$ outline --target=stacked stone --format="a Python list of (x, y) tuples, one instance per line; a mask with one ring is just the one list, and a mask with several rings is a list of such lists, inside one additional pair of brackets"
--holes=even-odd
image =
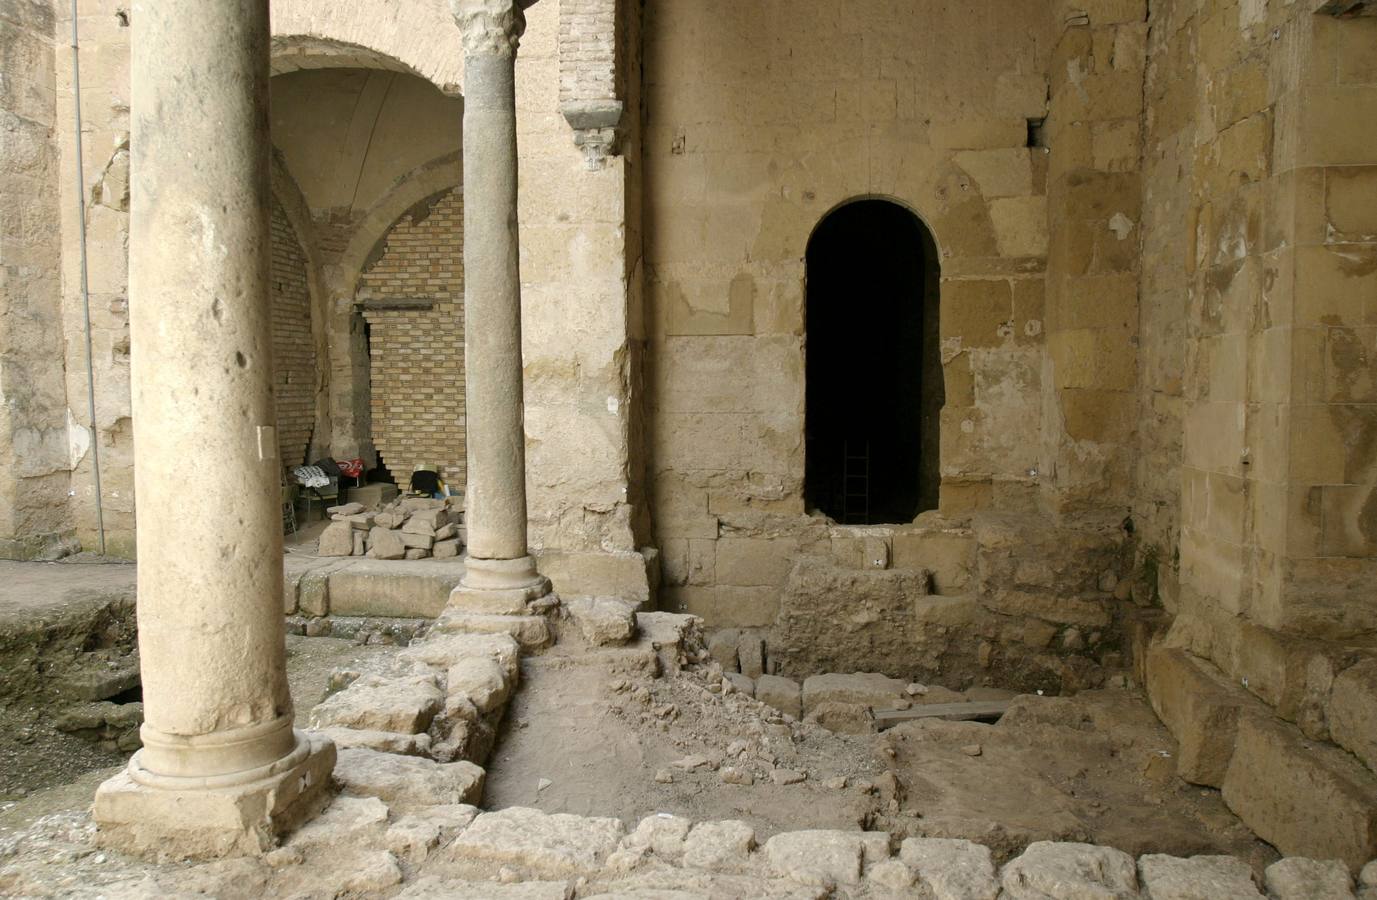
[(452, 497), (446, 499), (418, 498), (400, 498), (374, 511), (357, 502), (327, 509), (333, 522), (322, 532), (318, 545), (318, 555), (331, 557), (362, 556), (377, 559), (457, 558), (462, 551), (465, 535), (462, 498)]

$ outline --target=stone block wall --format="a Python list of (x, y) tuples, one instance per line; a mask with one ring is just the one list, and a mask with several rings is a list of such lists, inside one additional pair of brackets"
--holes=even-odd
[(785, 560), (811, 524), (803, 502), (804, 451), (805, 247), (816, 224), (837, 205), (859, 197), (886, 197), (913, 209), (935, 236), (941, 267), (940, 327), (946, 403), (941, 419), (941, 514), (958, 522), (980, 509), (1035, 510), (1039, 501), (1041, 408), (1044, 351), (1044, 286), (1048, 250), (1047, 151), (1028, 147), (1029, 122), (1046, 116), (1052, 23), (1047, 4), (908, 4), (901, 16), (885, 4), (743, 3), (674, 0), (647, 7), (645, 29), (645, 220), (649, 482), (656, 540), (663, 553), (667, 601), (719, 623), (757, 624), (773, 618), (788, 570)]
[[(447, 484), (462, 492), (465, 481), (463, 330), (463, 204), (461, 191), (452, 188), (413, 207), (390, 230), (378, 256), (361, 274), (359, 294), (370, 330), (371, 397), (373, 440), (395, 482), (405, 488), (417, 464), (437, 466)], [(420, 302), (428, 308), (388, 308), (396, 302)]]
[(6, 65), (0, 84), (0, 261), (0, 557), (29, 558), (51, 554), (71, 536), (72, 524), (67, 504), (70, 460), (62, 343), (59, 210), (57, 206), (60, 156), (55, 133), (56, 113), (54, 18), (49, 3), (23, 0), (0, 7), (0, 57)]
[(299, 241), (281, 206), (274, 202), (271, 221), (272, 261), (270, 280), (272, 295), (272, 329), (274, 380), (280, 461), (288, 468), (305, 463), (315, 424), (315, 398), (317, 379), (317, 360), (311, 320), (311, 302), (306, 259)]

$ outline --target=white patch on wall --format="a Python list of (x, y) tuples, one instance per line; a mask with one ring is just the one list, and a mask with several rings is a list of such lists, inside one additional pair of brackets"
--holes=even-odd
[(67, 414), (67, 428), (69, 459), (70, 467), (74, 470), (89, 451), (91, 446), (91, 431), (76, 420), (69, 408)]
[(1239, 23), (1240, 31), (1245, 31), (1251, 27), (1265, 22), (1267, 15), (1267, 0), (1239, 0)]
[(1121, 241), (1125, 240), (1135, 227), (1135, 223), (1121, 212), (1117, 212), (1109, 221), (1109, 228), (1116, 235), (1117, 239)]
[(608, 396), (606, 403), (607, 409), (609, 413), (615, 415), (618, 413), (620, 406), (619, 400), (614, 396)]

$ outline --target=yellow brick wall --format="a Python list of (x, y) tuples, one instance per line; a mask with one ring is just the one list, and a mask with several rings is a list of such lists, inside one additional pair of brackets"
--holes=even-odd
[(451, 190), (418, 205), (403, 215), (388, 234), (381, 254), (365, 271), (360, 281), (360, 298), (380, 300), (410, 299), (434, 302), (430, 310), (369, 309), (365, 304), (365, 318), (370, 327), (371, 403), (374, 442), (393, 478), (404, 488), (417, 464), (437, 465), (448, 485), (462, 491), (465, 480), (465, 425), (463, 343), (462, 199), (459, 190)]
[(280, 459), (287, 467), (304, 463), (314, 424), (314, 401), (317, 368), (311, 328), (310, 301), (306, 260), (298, 240), (282, 209), (274, 202), (271, 216), (272, 261), (271, 270), (272, 330), (274, 369), (274, 391), (277, 408)]

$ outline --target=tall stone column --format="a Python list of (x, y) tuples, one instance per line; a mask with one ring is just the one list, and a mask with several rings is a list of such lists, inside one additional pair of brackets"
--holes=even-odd
[(466, 511), (468, 554), (465, 577), (450, 599), (453, 607), (478, 611), (520, 613), (528, 602), (550, 593), (549, 580), (538, 574), (527, 544), (518, 223), (517, 218), (517, 154), (514, 74), (516, 50), (525, 25), (521, 0), (450, 0), (462, 36), (465, 55), (463, 145), (467, 480)]
[(326, 800), (336, 751), (331, 743), (296, 732), (286, 676), (282, 591), (281, 463), (278, 459), (272, 381), (269, 290), (268, 0), (145, 0), (133, 6), (129, 285), (138, 554), (138, 619), (144, 703), (143, 747), (122, 772), (98, 788), (94, 810), (101, 843), (127, 851), (164, 856), (208, 856), (260, 852)]

